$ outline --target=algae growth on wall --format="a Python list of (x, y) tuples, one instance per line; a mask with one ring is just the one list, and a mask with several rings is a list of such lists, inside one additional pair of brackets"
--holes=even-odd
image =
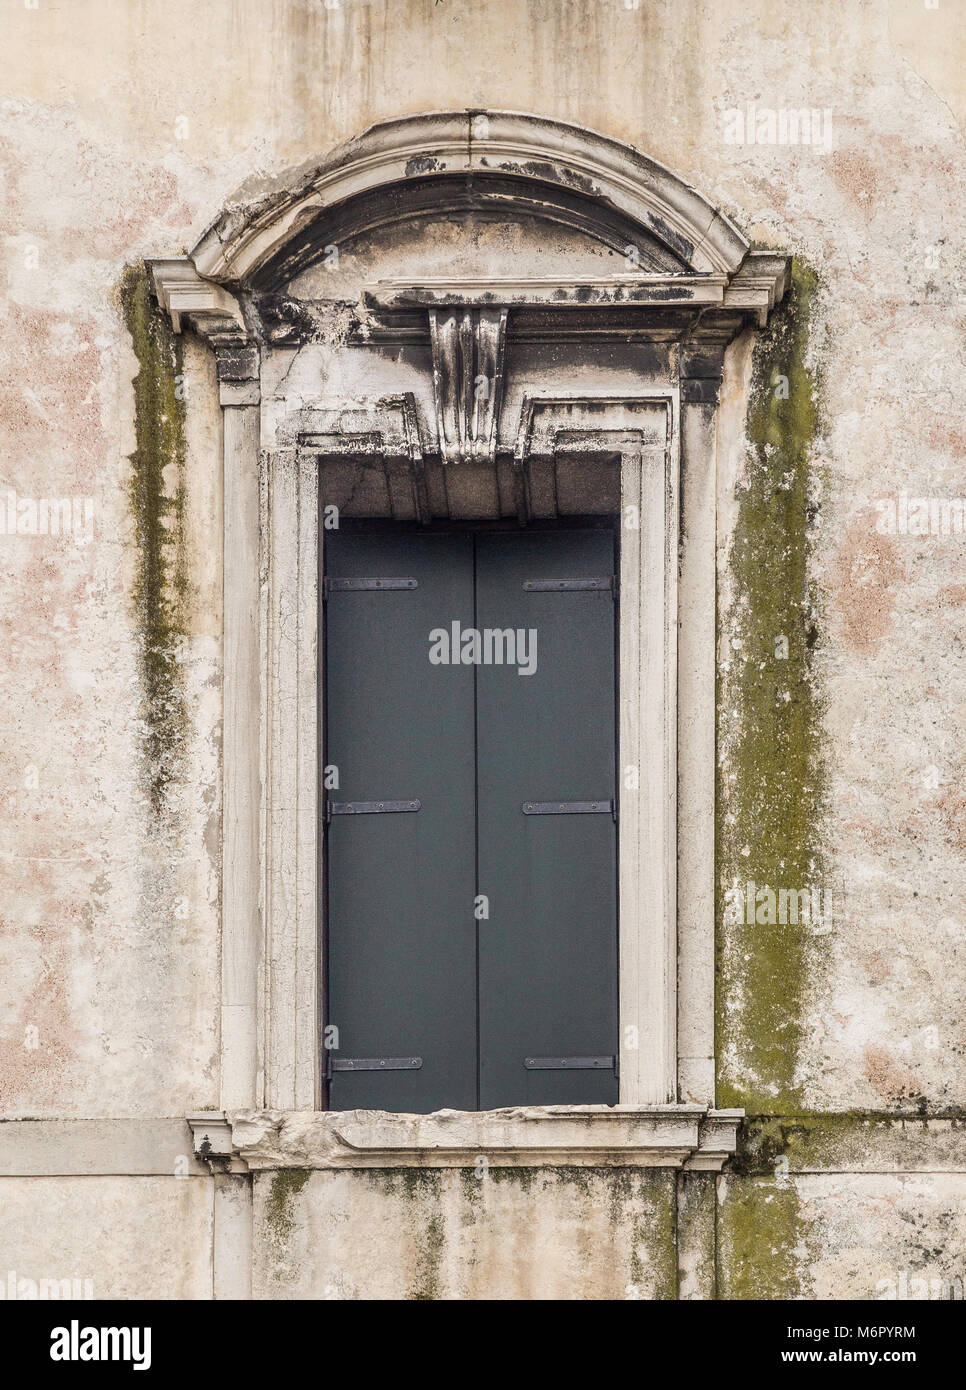
[(136, 450), (131, 455), (129, 494), (135, 529), (137, 560), (133, 599), (139, 637), (144, 723), (142, 745), (153, 810), (159, 814), (183, 752), (186, 715), (178, 665), (179, 648), (186, 632), (183, 613), (188, 587), (183, 525), (185, 498), (185, 418), (182, 341), (172, 331), (169, 320), (152, 299), (147, 268), (141, 263), (127, 268), (120, 285), (121, 306), (139, 367), (133, 382)]
[[(819, 425), (819, 374), (808, 353), (816, 280), (809, 268), (794, 264), (790, 294), (754, 345), (745, 463), (738, 485), (736, 522), (728, 560), (727, 610), (720, 615), (717, 846), (719, 944), (717, 1009), (719, 1104), (743, 1106), (754, 1112), (795, 1109), (800, 1104), (797, 1071), (805, 988), (827, 925), (811, 908), (829, 903), (821, 834), (826, 795), (822, 737), (822, 701), (814, 668), (821, 616), (810, 567), (820, 488), (812, 450)], [(809, 920), (791, 921), (808, 894)]]

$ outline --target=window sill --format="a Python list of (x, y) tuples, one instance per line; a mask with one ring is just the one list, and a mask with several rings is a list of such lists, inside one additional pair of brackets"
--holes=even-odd
[(425, 1116), (364, 1110), (332, 1112), (260, 1111), (208, 1112), (187, 1116), (198, 1155), (237, 1171), (423, 1167), (474, 1167), (482, 1155), (492, 1167), (637, 1166), (718, 1172), (734, 1151), (743, 1110), (716, 1110), (694, 1105), (659, 1106), (563, 1106), (510, 1108), (484, 1112), (442, 1110)]

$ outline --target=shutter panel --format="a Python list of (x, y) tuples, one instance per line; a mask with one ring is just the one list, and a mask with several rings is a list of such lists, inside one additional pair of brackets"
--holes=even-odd
[[(326, 1023), (340, 1030), (329, 1094), (331, 1108), (426, 1112), (443, 1107), (476, 1109), (476, 1032), (474, 756), (474, 674), (472, 666), (429, 664), (429, 634), (432, 628), (473, 624), (473, 561), (471, 536), (349, 533), (325, 533), (326, 579), (416, 579), (416, 587), (371, 589), (329, 583), (325, 614), (327, 763), (339, 768), (339, 787), (324, 794), (336, 806), (324, 834), (328, 876)], [(379, 803), (419, 801), (419, 810), (378, 810)], [(348, 810), (372, 802), (376, 809)]]
[(605, 531), (480, 534), (476, 539), (476, 627), (536, 630), (537, 660), (534, 675), (519, 675), (515, 665), (481, 665), (477, 671), (477, 739), (479, 892), (489, 895), (489, 920), (478, 923), (481, 1109), (517, 1104), (617, 1103), (618, 1083), (610, 1059), (617, 1055), (617, 829), (612, 814), (584, 810), (578, 813), (524, 814), (523, 804), (615, 801), (615, 603), (609, 587), (523, 588), (528, 581), (604, 578), (615, 573), (614, 537)]

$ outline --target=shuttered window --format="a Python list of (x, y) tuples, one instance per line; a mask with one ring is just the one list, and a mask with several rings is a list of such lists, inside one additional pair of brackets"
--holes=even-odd
[(324, 1036), (329, 1106), (418, 1113), (446, 1107), (471, 1110), (522, 1104), (617, 1103), (617, 842), (615, 760), (615, 538), (609, 529), (534, 531), (330, 533), (325, 542), (325, 643), (324, 862), (326, 883)]

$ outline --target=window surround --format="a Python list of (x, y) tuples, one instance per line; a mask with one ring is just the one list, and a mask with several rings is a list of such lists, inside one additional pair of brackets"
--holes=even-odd
[[(158, 297), (179, 333), (187, 325), (207, 340), (216, 354), (224, 449), (224, 727), (221, 1111), (189, 1117), (198, 1150), (235, 1168), (473, 1163), (478, 1153), (516, 1164), (602, 1162), (719, 1168), (734, 1147), (740, 1112), (714, 1110), (714, 1019), (715, 429), (724, 347), (747, 325), (761, 325), (788, 285), (787, 258), (755, 252), (727, 219), (672, 173), (626, 146), (575, 127), (506, 112), (467, 112), (415, 117), (378, 126), (248, 210), (231, 209), (204, 235), (189, 257), (151, 262)], [(574, 453), (620, 455), (622, 507), (640, 507), (640, 530), (621, 530), (619, 768), (640, 768), (640, 791), (619, 790), (620, 1106), (558, 1107), (412, 1117), (360, 1112), (319, 1113), (318, 916), (318, 760), (319, 686), (320, 459), (362, 450), (407, 461), (417, 491), (425, 453), (459, 462), (494, 456), (511, 451), (524, 507), (528, 463)], [(433, 351), (432, 416), (407, 394), (319, 396), (293, 412), (262, 398), (263, 374), (271, 353), (252, 288), (301, 253), (306, 228), (361, 193), (448, 170), (486, 181), (497, 165), (512, 169), (549, 206), (577, 183), (603, 218), (617, 212), (679, 259), (681, 271), (587, 280), (381, 282), (367, 292), (375, 307), (425, 311)], [(647, 340), (670, 345), (675, 369), (665, 382), (608, 390), (568, 378), (538, 392), (506, 376), (502, 359), (508, 313), (535, 306), (547, 315), (547, 336), (572, 340), (577, 305), (601, 324), (630, 304), (645, 314)], [(499, 363), (499, 388), (472, 432), (451, 395), (474, 369), (473, 352)], [(440, 319), (458, 308), (473, 317), (473, 348), (466, 361), (452, 350)]]

